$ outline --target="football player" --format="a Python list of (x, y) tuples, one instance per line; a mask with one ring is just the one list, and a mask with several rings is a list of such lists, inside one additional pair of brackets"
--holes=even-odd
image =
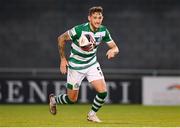
[[(57, 110), (56, 109), (56, 104), (73, 104), (77, 101), (79, 90), (82, 80), (86, 77), (88, 81), (96, 91), (97, 93), (93, 101), (91, 109), (87, 115), (87, 120), (94, 122), (101, 122), (101, 121), (96, 114), (101, 107), (104, 103), (107, 95), (106, 85), (103, 73), (101, 69), (100, 65), (97, 60), (96, 54), (98, 46), (102, 43), (106, 43), (109, 47), (109, 49), (106, 54), (108, 59), (114, 58), (119, 52), (119, 50), (116, 44), (111, 37), (109, 32), (107, 28), (102, 25), (103, 17), (103, 8), (99, 6), (95, 7), (89, 9), (88, 22), (78, 25), (67, 31), (58, 37), (58, 45), (60, 57), (60, 71), (63, 75), (67, 73), (67, 94), (60, 94), (56, 96), (53, 94), (49, 94), (49, 102), (50, 112), (55, 115)], [(65, 54), (65, 43), (70, 40), (72, 41), (71, 47), (72, 47), (71, 51), (70, 56), (67, 61)], [(89, 45), (87, 42), (88, 47), (84, 48), (79, 44), (83, 44), (83, 42), (80, 43), (80, 40), (83, 35), (89, 35), (89, 37), (85, 36), (84, 39), (90, 43), (93, 43), (93, 45)]]

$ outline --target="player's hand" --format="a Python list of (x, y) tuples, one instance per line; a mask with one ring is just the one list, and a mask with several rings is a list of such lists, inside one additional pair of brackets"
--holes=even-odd
[(109, 49), (106, 54), (107, 58), (110, 59), (114, 58), (116, 54), (116, 53), (113, 49)]
[(68, 63), (66, 59), (67, 58), (61, 58), (60, 68), (60, 72), (63, 74), (66, 74), (67, 73), (67, 69)]

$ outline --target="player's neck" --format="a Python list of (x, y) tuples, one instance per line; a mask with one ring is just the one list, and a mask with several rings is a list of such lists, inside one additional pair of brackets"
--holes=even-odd
[(94, 28), (91, 24), (90, 22), (89, 25), (92, 32), (96, 32), (98, 29), (99, 28)]

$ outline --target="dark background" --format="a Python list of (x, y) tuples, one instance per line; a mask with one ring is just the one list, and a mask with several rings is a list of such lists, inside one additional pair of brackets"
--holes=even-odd
[[(120, 48), (120, 54), (112, 61), (107, 60), (105, 55), (106, 45), (102, 45), (98, 52), (98, 58), (103, 68), (128, 69), (180, 69), (180, 55), (179, 51), (180, 47), (180, 0), (98, 0), (94, 1), (88, 0), (13, 0), (0, 0), (0, 68), (59, 68), (59, 57), (57, 45), (57, 37), (62, 33), (71, 28), (75, 25), (87, 22), (88, 9), (93, 6), (100, 5), (104, 8), (104, 20), (103, 24), (109, 29), (114, 40)], [(68, 44), (66, 53), (68, 54), (70, 46)]]

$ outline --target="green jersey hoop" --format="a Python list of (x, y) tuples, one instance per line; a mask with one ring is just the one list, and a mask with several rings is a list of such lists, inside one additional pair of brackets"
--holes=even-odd
[[(68, 29), (68, 33), (72, 41), (71, 48), (71, 53), (69, 59), (68, 58), (69, 63), (69, 67), (70, 69), (79, 70), (85, 69), (97, 63), (97, 59), (96, 55), (97, 49), (100, 43), (110, 43), (112, 40), (111, 36), (109, 32), (105, 26), (101, 25), (98, 29), (97, 31), (93, 32), (90, 28), (90, 27), (89, 23), (83, 23), (85, 24), (78, 25), (69, 30)], [(83, 51), (79, 46), (79, 38), (80, 38), (82, 34), (90, 34), (94, 36), (95, 40), (95, 46), (93, 50), (88, 52), (89, 51)]]

